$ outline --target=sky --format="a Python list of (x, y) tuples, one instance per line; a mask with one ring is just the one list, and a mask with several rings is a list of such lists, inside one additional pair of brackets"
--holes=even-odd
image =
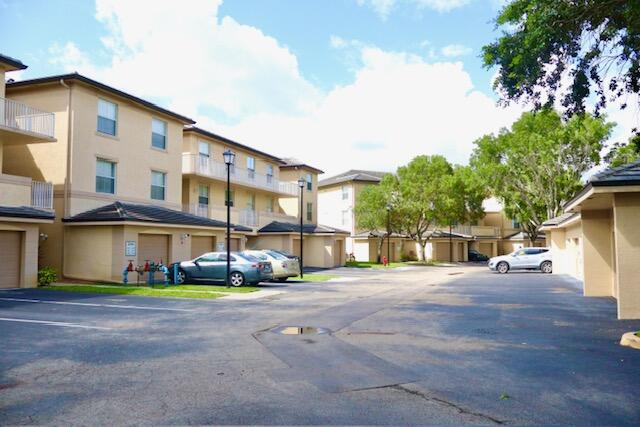
[[(325, 171), (325, 178), (352, 168), (391, 171), (420, 154), (442, 154), (454, 163), (467, 163), (475, 139), (511, 125), (527, 107), (522, 105), (499, 106), (491, 82), (497, 70), (482, 68), (481, 47), (500, 35), (492, 22), (505, 0), (184, 0), (180, 1), (144, 0), (0, 0), (0, 53), (20, 59), (30, 68), (6, 76), (18, 80), (76, 71), (196, 120), (200, 127), (281, 157), (294, 157)], [(611, 107), (608, 118), (618, 123), (612, 141), (626, 139), (637, 120), (637, 115)]]

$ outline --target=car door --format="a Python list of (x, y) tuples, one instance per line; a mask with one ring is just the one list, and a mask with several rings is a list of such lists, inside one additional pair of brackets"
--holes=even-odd
[(519, 269), (526, 268), (525, 266), (527, 261), (526, 256), (525, 249), (520, 249), (513, 253), (509, 262), (511, 270), (512, 269)]
[(190, 272), (190, 276), (195, 280), (201, 281), (202, 280), (209, 280), (218, 257), (214, 254), (206, 254), (199, 257), (194, 260), (194, 265)]
[[(214, 266), (211, 278), (211, 280), (224, 281), (226, 280), (226, 274), (227, 258), (226, 253), (221, 253), (223, 254), (219, 254)], [(230, 261), (231, 267), (236, 262), (236, 258), (231, 254)]]
[(534, 248), (527, 248), (523, 250), (525, 251), (525, 255), (523, 258), (523, 268), (535, 268), (539, 266), (540, 260), (540, 253), (541, 253), (540, 249)]

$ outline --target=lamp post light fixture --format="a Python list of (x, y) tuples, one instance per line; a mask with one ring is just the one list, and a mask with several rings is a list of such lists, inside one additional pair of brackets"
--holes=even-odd
[(303, 277), (303, 191), (306, 184), (306, 180), (303, 176), (298, 179), (298, 185), (300, 189), (300, 274), (301, 280)]
[(226, 233), (226, 279), (225, 278), (226, 287), (229, 288), (230, 286), (230, 207), (231, 203), (230, 198), (230, 168), (234, 163), (235, 157), (235, 153), (228, 149), (223, 153), (224, 163), (226, 164), (227, 178), (227, 187), (225, 197), (226, 204), (227, 210)]

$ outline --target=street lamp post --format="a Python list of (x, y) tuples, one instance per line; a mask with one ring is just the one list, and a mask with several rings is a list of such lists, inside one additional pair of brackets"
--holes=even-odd
[(391, 263), (390, 240), (391, 231), (390, 226), (390, 213), (392, 209), (392, 205), (391, 204), (387, 204), (386, 208), (387, 212), (387, 250), (388, 262)]
[(303, 191), (306, 184), (306, 180), (303, 176), (298, 179), (298, 185), (300, 188), (300, 274), (301, 280), (303, 277), (303, 196), (304, 192)]
[(230, 202), (230, 167), (234, 164), (235, 154), (231, 150), (227, 150), (223, 153), (224, 163), (226, 164), (227, 178), (227, 187), (225, 197), (227, 212), (226, 237), (226, 250), (227, 254), (226, 259), (226, 280), (225, 278), (226, 287), (229, 288), (230, 286)]

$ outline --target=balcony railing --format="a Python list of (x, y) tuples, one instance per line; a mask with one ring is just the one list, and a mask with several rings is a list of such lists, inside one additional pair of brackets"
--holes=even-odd
[[(499, 227), (487, 226), (475, 226), (459, 225), (452, 228), (452, 232), (471, 236), (480, 237), (500, 237), (501, 233), (499, 232), (501, 231)], [(449, 229), (445, 227), (441, 229), (446, 232)]]
[(32, 181), (31, 186), (31, 206), (36, 208), (47, 209), (53, 209), (53, 187), (52, 183), (36, 181)]
[[(297, 223), (298, 218), (284, 214), (264, 211), (257, 211), (249, 209), (241, 209), (232, 207), (230, 210), (231, 216), (231, 223), (248, 227), (257, 228), (262, 227), (273, 221), (288, 222)], [(221, 205), (209, 205), (195, 204), (193, 205), (183, 205), (183, 211), (204, 217), (221, 221), (226, 222), (226, 207)]]
[(40, 110), (10, 99), (0, 98), (0, 125), (9, 128), (25, 132), (42, 135), (53, 139), (55, 132), (55, 117), (53, 113)]
[[(231, 182), (264, 190), (294, 196), (298, 194), (298, 189), (297, 184), (285, 182), (281, 182), (270, 175), (261, 174), (251, 170), (243, 169), (236, 166), (231, 169)], [(215, 161), (207, 157), (201, 156), (197, 154), (183, 153), (182, 171), (186, 174), (196, 174), (210, 177), (222, 180), (226, 180), (226, 165), (222, 162)]]

